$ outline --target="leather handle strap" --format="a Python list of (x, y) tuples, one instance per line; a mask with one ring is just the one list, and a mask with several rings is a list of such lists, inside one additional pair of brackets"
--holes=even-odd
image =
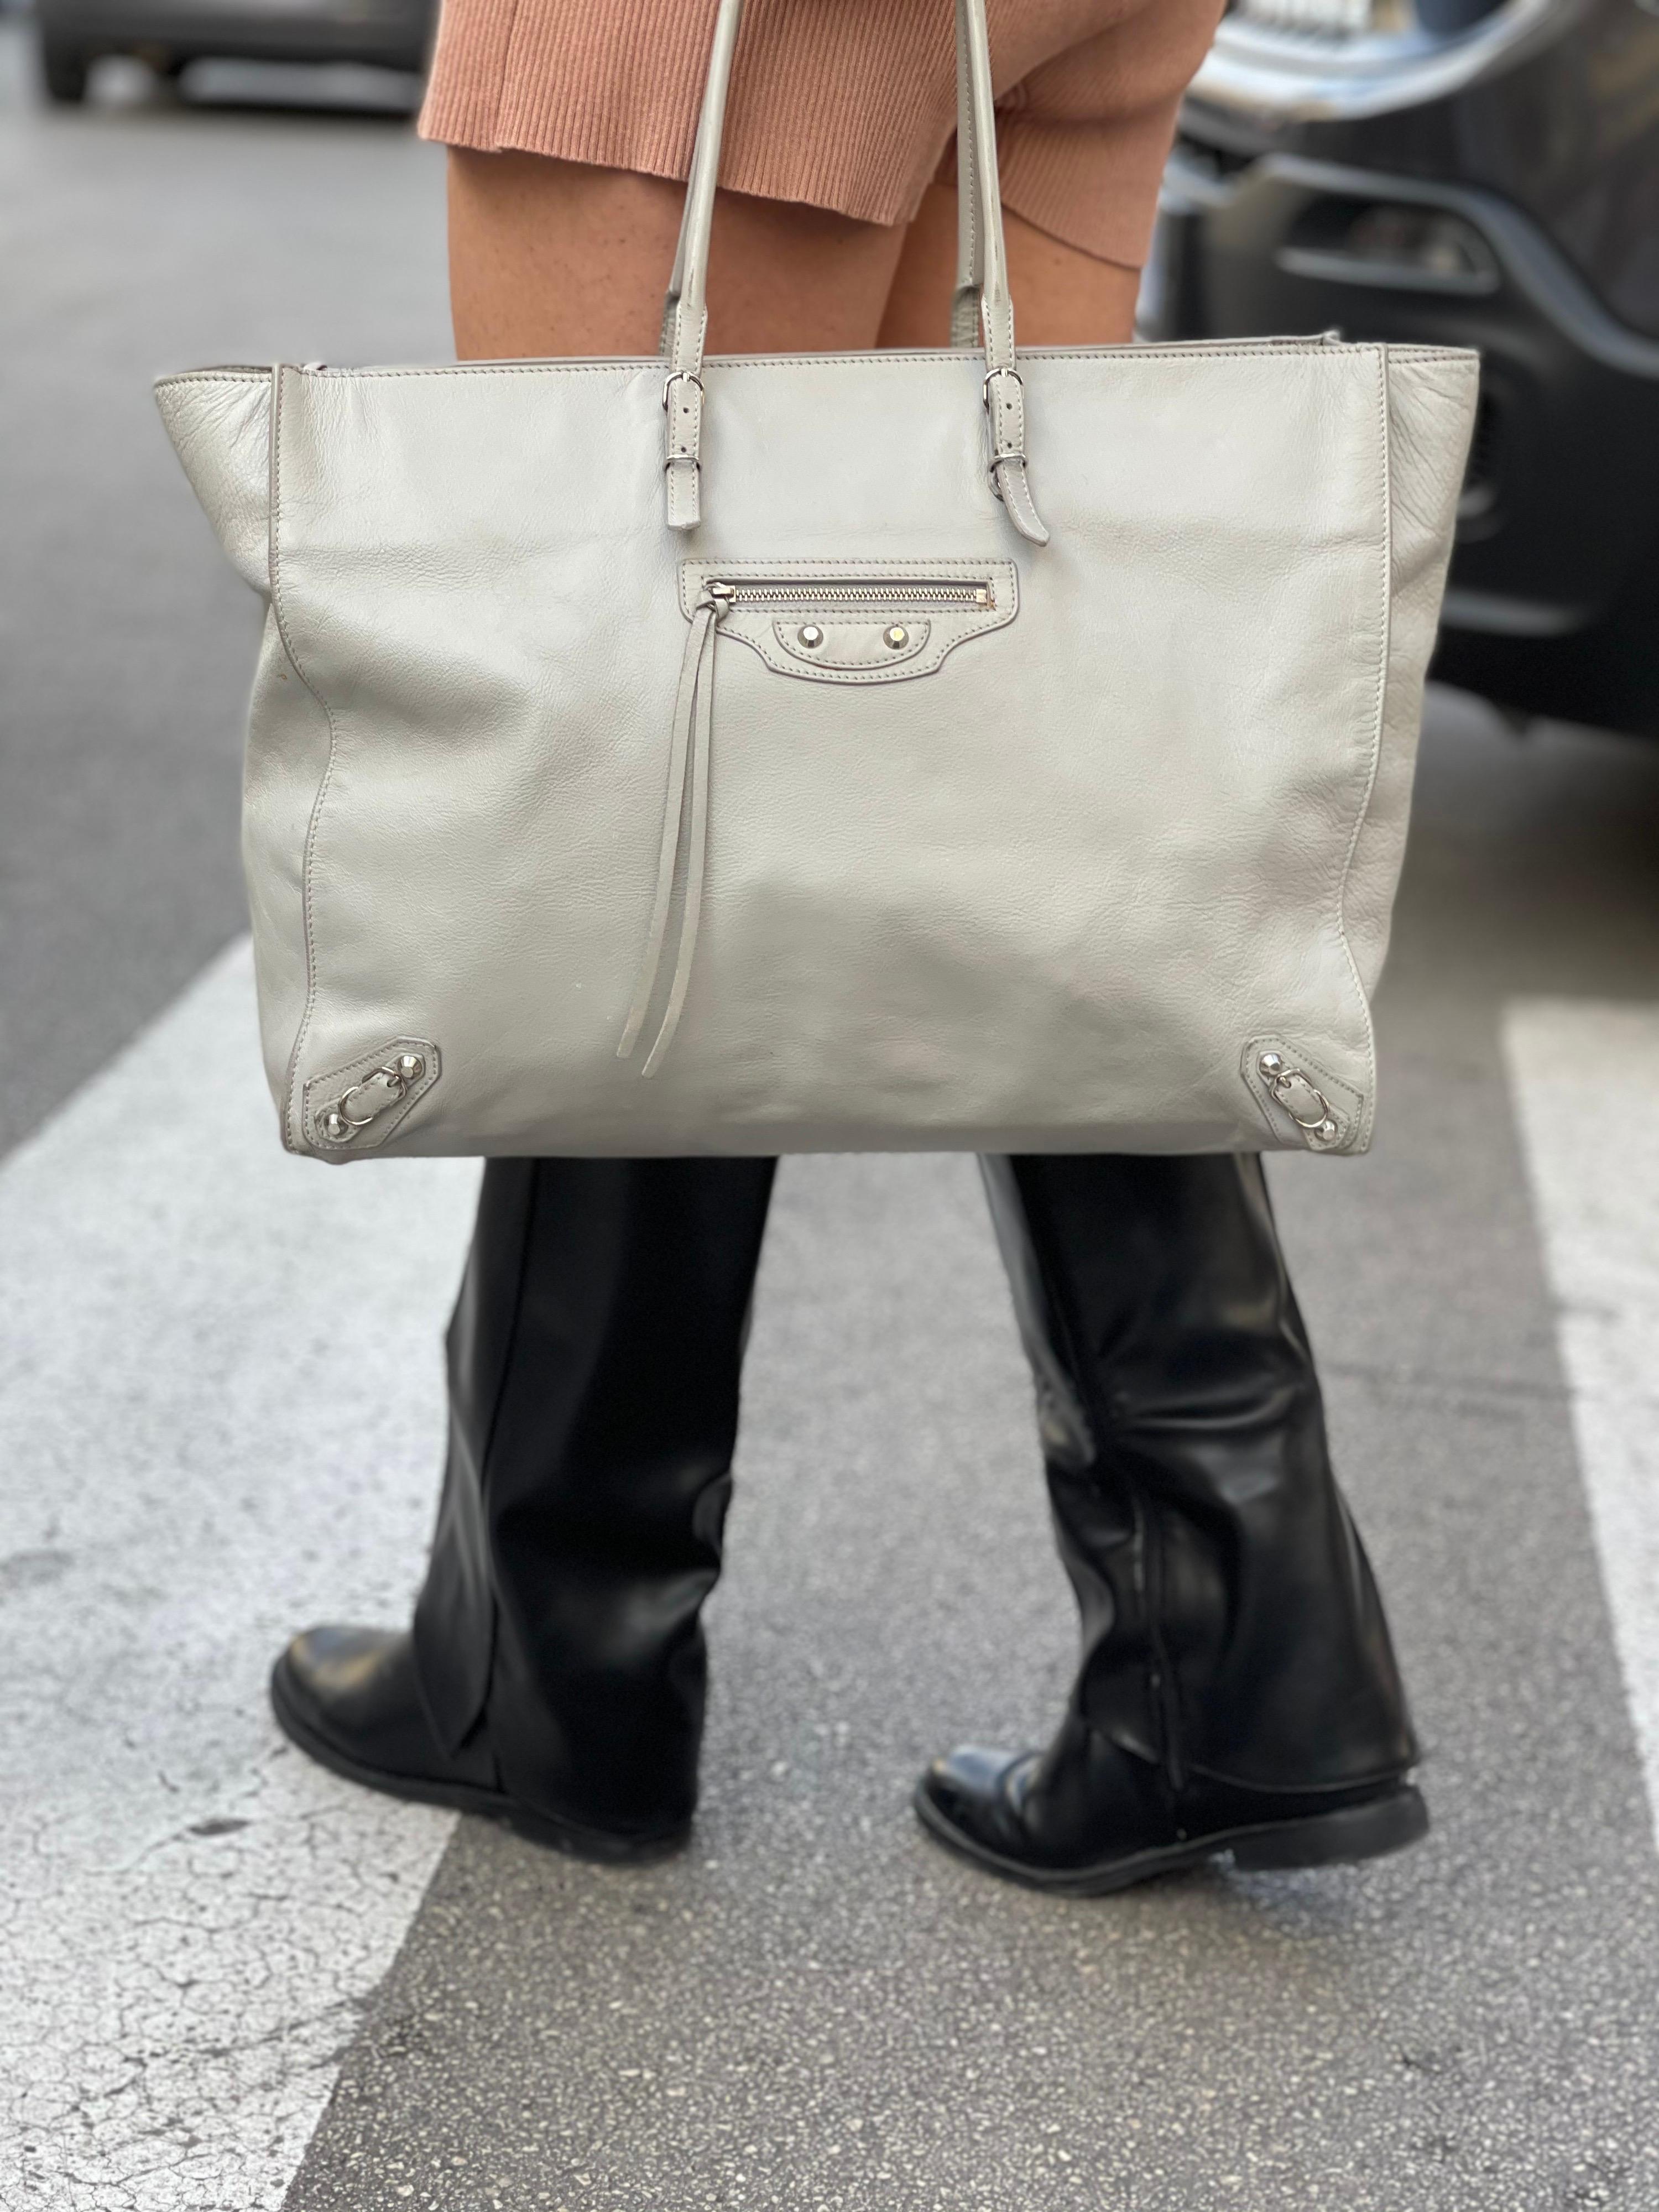
[[(980, 204), (981, 184), (977, 158), (977, 135), (974, 121), (972, 75), (965, 19), (965, 0), (956, 0), (956, 40), (957, 97), (957, 270), (952, 302), (951, 343), (955, 347), (970, 347), (979, 342), (981, 329), (981, 294), (984, 276), (981, 243), (983, 231)], [(1000, 229), (1000, 198), (996, 213)]]
[[(958, 106), (958, 268), (951, 331), (953, 345), (982, 342), (987, 368), (983, 386), (990, 482), (1021, 535), (1046, 544), (1048, 533), (1035, 507), (1027, 480), (1024, 392), (1017, 366), (999, 183), (993, 89), (984, 0), (956, 0)], [(660, 350), (666, 367), (663, 400), (665, 418), (665, 473), (668, 526), (688, 531), (700, 520), (703, 351), (707, 324), (706, 282), (708, 246), (731, 71), (744, 0), (720, 0), (674, 265), (665, 301)]]
[(659, 350), (668, 368), (662, 397), (666, 420), (665, 472), (669, 527), (680, 530), (696, 526), (700, 513), (700, 447), (703, 393), (701, 374), (707, 324), (706, 278), (708, 247), (731, 70), (741, 19), (742, 0), (720, 0), (689, 177), (677, 250), (665, 302)]
[[(963, 148), (958, 142), (959, 256), (957, 302), (976, 288), (986, 369), (982, 392), (988, 428), (990, 483), (1019, 533), (1034, 543), (1047, 544), (1049, 534), (1035, 507), (1028, 481), (1024, 386), (1016, 364), (1015, 331), (1000, 198), (991, 64), (984, 0), (957, 0), (959, 118), (965, 118), (970, 135), (967, 165), (972, 181), (967, 223), (962, 216)], [(967, 98), (959, 96), (963, 72), (968, 77)], [(960, 310), (953, 307), (953, 342)]]

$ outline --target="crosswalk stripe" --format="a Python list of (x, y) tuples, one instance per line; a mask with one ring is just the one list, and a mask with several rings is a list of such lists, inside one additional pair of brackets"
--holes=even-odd
[(1575, 1437), (1624, 1679), (1659, 1838), (1659, 1007), (1529, 998), (1507, 1009), (1504, 1042), (1558, 1314), (1558, 1332), (1571, 1395)]
[(477, 1173), (471, 1163), (419, 1163), (331, 1172), (283, 1155), (258, 1064), (247, 947), (240, 943), (0, 1170), (0, 2201), (66, 2212), (267, 2212), (279, 2204), (325, 2100), (362, 2002), (389, 1965), (452, 1827), (450, 1815), (397, 1806), (325, 1775), (281, 1741), (264, 1708), (264, 1671), (288, 1632), (319, 1615), (396, 1619), (405, 1612), (429, 1524), (442, 1423), (437, 1334), (457, 1279)]
[[(404, 1613), (429, 1522), (442, 1405), (435, 1337), (453, 1288), (477, 1176), (471, 1163), (398, 1164), (332, 1174), (282, 1155), (256, 1060), (247, 950), (239, 944), (0, 1170), (0, 2198), (69, 2212), (276, 2212), (325, 2101), (362, 2002), (391, 1962), (451, 1830), (449, 1816), (380, 1801), (321, 1773), (281, 1743), (264, 1710), (264, 1671), (293, 1626), (327, 1613), (393, 1620)], [(1528, 1000), (1508, 1009), (1504, 1042), (1553, 1290), (1580, 1461), (1657, 1832), (1659, 1828), (1659, 1008)]]

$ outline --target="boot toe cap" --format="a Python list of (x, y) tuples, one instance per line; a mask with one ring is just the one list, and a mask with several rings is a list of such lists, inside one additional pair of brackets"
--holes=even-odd
[(313, 1627), (295, 1637), (276, 1662), (271, 1677), (271, 1698), (279, 1723), (305, 1748), (354, 1774), (437, 1779), (453, 1771), (434, 1736), (422, 1703), (410, 1637), (406, 1632), (330, 1624)]
[(289, 1692), (319, 1711), (371, 1693), (383, 1682), (389, 1666), (395, 1667), (398, 1645), (408, 1643), (408, 1638), (395, 1631), (352, 1625), (323, 1624), (296, 1634), (276, 1664)]
[(933, 1760), (918, 1785), (919, 1808), (930, 1826), (939, 1826), (997, 1854), (1018, 1850), (1021, 1830), (1015, 1802), (1024, 1771), (1034, 1762), (1036, 1755), (967, 1744)]

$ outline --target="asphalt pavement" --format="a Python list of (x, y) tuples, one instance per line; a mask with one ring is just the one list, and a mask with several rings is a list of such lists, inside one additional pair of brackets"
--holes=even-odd
[(417, 1575), (441, 1454), (437, 1331), (459, 1269), (473, 1170), (449, 1162), (330, 1176), (281, 1155), (256, 1063), (234, 838), (238, 738), (255, 610), (221, 564), (149, 410), (151, 374), (210, 360), (442, 356), (441, 160), (386, 119), (137, 101), (47, 115), (26, 86), (16, 26), (0, 24), (0, 2204), (27, 2212), (1555, 2212), (1659, 2207), (1659, 749), (1559, 729), (1517, 741), (1473, 702), (1433, 699), (1395, 948), (1379, 1008), (1384, 1087), (1377, 1150), (1363, 1163), (1275, 1160), (1271, 1177), (1325, 1376), (1340, 1464), (1387, 1590), (1423, 1737), (1434, 1834), (1401, 1859), (1316, 1876), (1200, 1873), (1103, 1902), (1056, 1902), (995, 1885), (931, 1849), (906, 1809), (913, 1772), (940, 1745), (1040, 1735), (1063, 1697), (1073, 1637), (1069, 1597), (1048, 1544), (1026, 1383), (970, 1162), (890, 1158), (785, 1164), (750, 1355), (728, 1576), (710, 1611), (715, 1674), (702, 1812), (688, 1855), (643, 1874), (574, 1866), (479, 1824), (381, 1802), (308, 1767), (270, 1728), (262, 1677), (281, 1636), (319, 1614), (394, 1619)]

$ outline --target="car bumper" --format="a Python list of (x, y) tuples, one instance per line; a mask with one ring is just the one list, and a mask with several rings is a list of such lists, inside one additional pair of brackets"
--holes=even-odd
[(214, 0), (40, 0), (38, 11), (44, 35), (72, 45), (86, 54), (137, 53), (165, 63), (212, 58), (311, 62), (348, 61), (410, 70), (423, 68), (429, 42), (431, 11), (426, 0), (236, 0), (234, 5)]

